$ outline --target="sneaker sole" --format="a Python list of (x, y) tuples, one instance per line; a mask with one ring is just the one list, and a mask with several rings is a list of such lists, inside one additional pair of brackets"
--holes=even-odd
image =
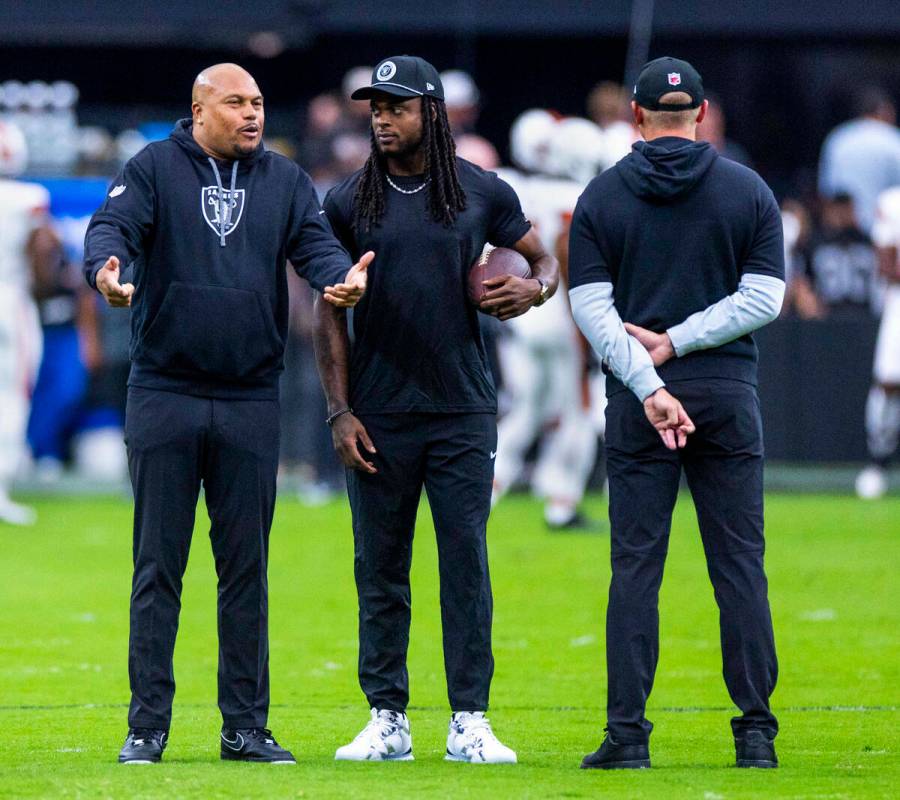
[(633, 760), (612, 762), (594, 765), (581, 764), (581, 769), (647, 769), (651, 768), (651, 763), (648, 758), (647, 760)]
[(283, 764), (296, 765), (296, 760), (290, 759), (267, 759), (243, 757), (236, 755), (221, 753), (219, 758), (222, 760), (239, 762), (254, 763)]
[(408, 753), (397, 755), (390, 755), (379, 758), (355, 758), (335, 756), (335, 761), (362, 762), (372, 762), (413, 761), (415, 756), (409, 751)]
[(444, 760), (450, 762), (477, 764), (517, 764), (517, 760), (509, 761), (480, 761), (472, 760), (462, 757), (453, 755), (448, 752), (445, 755)]
[(120, 764), (127, 765), (144, 765), (160, 763), (157, 761), (146, 759), (131, 759), (127, 760), (119, 761)]

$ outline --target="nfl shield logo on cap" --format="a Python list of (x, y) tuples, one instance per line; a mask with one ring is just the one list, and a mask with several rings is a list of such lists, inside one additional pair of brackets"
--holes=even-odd
[(681, 74), (677, 72), (668, 73), (668, 83), (673, 86), (677, 86), (681, 84)]

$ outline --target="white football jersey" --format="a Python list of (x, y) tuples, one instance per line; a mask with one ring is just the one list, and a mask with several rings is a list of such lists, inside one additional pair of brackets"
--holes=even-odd
[(12, 180), (0, 179), (0, 286), (28, 292), (30, 287), (31, 273), (26, 253), (26, 246), (31, 233), (46, 220), (50, 199), (48, 190), (41, 185)]
[[(525, 215), (534, 226), (547, 252), (555, 255), (557, 238), (570, 220), (583, 187), (574, 181), (537, 175), (526, 175), (515, 170), (505, 168), (498, 170), (499, 176), (512, 186), (519, 198)], [(543, 305), (509, 321), (517, 335), (533, 338), (544, 337), (575, 337), (575, 329), (566, 298), (566, 287), (561, 284), (556, 294)]]
[(882, 247), (894, 246), (900, 248), (900, 185), (882, 192), (878, 198), (875, 223), (872, 229), (872, 238), (875, 245)]

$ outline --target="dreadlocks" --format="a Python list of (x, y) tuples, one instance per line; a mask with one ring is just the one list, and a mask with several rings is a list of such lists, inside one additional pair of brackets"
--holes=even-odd
[[(425, 152), (424, 172), (429, 184), (428, 211), (434, 220), (448, 226), (454, 222), (458, 213), (466, 208), (466, 197), (459, 181), (454, 144), (444, 103), (428, 96), (422, 96), (423, 136), (421, 146)], [(378, 152), (374, 131), (370, 131), (371, 151), (358, 182), (354, 198), (354, 227), (368, 231), (381, 220), (384, 210), (385, 169), (383, 156)]]

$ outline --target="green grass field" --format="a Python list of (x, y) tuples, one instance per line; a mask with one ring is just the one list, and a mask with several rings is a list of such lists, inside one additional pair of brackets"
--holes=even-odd
[[(722, 681), (716, 611), (689, 498), (678, 503), (661, 602), (661, 660), (648, 715), (657, 725), (651, 742), (652, 770), (626, 774), (578, 770), (579, 759), (601, 742), (605, 693), (602, 625), (609, 572), (607, 536), (547, 535), (535, 502), (518, 496), (501, 504), (491, 521), (489, 540), (495, 599), (495, 675), (490, 716), (500, 737), (519, 752), (518, 766), (477, 766), (443, 762), (448, 711), (442, 666), (435, 545), (427, 507), (422, 508), (414, 559), (410, 714), (416, 760), (411, 763), (334, 763), (332, 752), (365, 724), (368, 709), (356, 683), (356, 611), (348, 510), (343, 502), (309, 510), (288, 499), (280, 500), (272, 539), (270, 577), (272, 698), (270, 726), (299, 759), (296, 768), (219, 762), (216, 681), (215, 581), (204, 513), (199, 518), (185, 588), (176, 662), (178, 687), (170, 742), (163, 765), (120, 767), (115, 759), (126, 730), (127, 685), (126, 658), (131, 546), (130, 504), (114, 499), (39, 499), (40, 525), (31, 531), (0, 526), (0, 797), (476, 797), (757, 798), (884, 798), (900, 796), (900, 658), (896, 572), (900, 547), (900, 498), (865, 504), (847, 496), (768, 497), (768, 568), (781, 671), (773, 703), (782, 725), (779, 771), (735, 770), (728, 720), (733, 711)], [(599, 497), (588, 505), (598, 517), (605, 510)]]

